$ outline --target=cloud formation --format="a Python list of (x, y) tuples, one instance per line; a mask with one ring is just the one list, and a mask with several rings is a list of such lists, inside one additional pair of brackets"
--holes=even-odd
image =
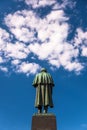
[(46, 0), (35, 0), (29, 1), (31, 0), (25, 0), (25, 2), (28, 6), (32, 6), (33, 9), (41, 7), (51, 6), (53, 10), (54, 9), (66, 9), (64, 8), (68, 7), (72, 9), (76, 4), (76, 2), (72, 1), (74, 2), (67, 0), (62, 0), (60, 4), (57, 0), (51, 0), (49, 3), (49, 0), (48, 1)]
[(55, 4), (56, 2), (56, 0), (51, 0), (50, 2), (46, 0), (35, 0), (29, 1), (31, 0), (25, 0), (25, 3), (28, 5), (30, 5), (34, 8), (44, 6), (50, 5), (48, 6)]
[(76, 31), (76, 35), (74, 39), (74, 43), (76, 47), (80, 48), (81, 52), (81, 56), (87, 57), (87, 31), (84, 31), (80, 28), (79, 27)]
[[(9, 33), (7, 30), (0, 28), (0, 51), (1, 49), (0, 56), (0, 62), (1, 68), (0, 70), (7, 72), (7, 70), (11, 68), (13, 72), (19, 73), (23, 73), (27, 75), (36, 73), (41, 67), (41, 65), (40, 64), (35, 62), (37, 56), (37, 60), (45, 61), (49, 64), (50, 68), (53, 67), (57, 69), (62, 66), (65, 70), (70, 71), (74, 71), (78, 73), (83, 69), (84, 69), (83, 63), (79, 61), (79, 54), (82, 58), (83, 56), (87, 57), (87, 43), (86, 45), (87, 37), (86, 39), (87, 32), (82, 32), (84, 31), (80, 28), (77, 29), (76, 32), (74, 39), (73, 38), (71, 42), (67, 40), (68, 34), (69, 36), (70, 26), (68, 22), (69, 18), (69, 17), (65, 15), (65, 14), (62, 8), (70, 4), (70, 2), (66, 0), (65, 3), (61, 3), (61, 9), (56, 10), (52, 10), (54, 9), (54, 7), (59, 7), (59, 3), (54, 0), (50, 2), (44, 0), (33, 1), (25, 0), (26, 4), (30, 5), (34, 8), (39, 8), (43, 6), (47, 6), (47, 5), (51, 6), (53, 5), (53, 9), (47, 14), (42, 18), (38, 15), (36, 11), (32, 10), (25, 10), (17, 11), (11, 14), (8, 14), (4, 19), (4, 23), (7, 27), (9, 31)], [(6, 65), (6, 64), (10, 63), (10, 66)], [(83, 42), (84, 40), (84, 44), (82, 44)], [(81, 48), (81, 52), (80, 54), (80, 50)], [(29, 61), (33, 60), (32, 61), (32, 62)], [(31, 57), (33, 56), (34, 58)]]
[(23, 73), (27, 74), (27, 76), (31, 74), (35, 74), (37, 71), (38, 69), (39, 71), (40, 67), (38, 64), (34, 63), (29, 63), (23, 62), (22, 64), (18, 66), (17, 72), (19, 73)]

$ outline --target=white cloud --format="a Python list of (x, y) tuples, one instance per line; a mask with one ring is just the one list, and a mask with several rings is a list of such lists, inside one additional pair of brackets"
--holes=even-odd
[(40, 66), (38, 64), (34, 63), (29, 63), (23, 62), (22, 64), (18, 66), (18, 68), (17, 72), (20, 73), (24, 73), (28, 75), (31, 74), (35, 74), (40, 68)]
[(83, 56), (87, 57), (87, 31), (84, 31), (80, 28), (79, 27), (76, 31), (76, 34), (74, 39), (74, 43), (76, 47), (80, 47), (81, 52), (81, 56)]
[(61, 1), (64, 3), (61, 4), (61, 8), (64, 8), (62, 9), (67, 8), (68, 5), (68, 9), (69, 8), (73, 9), (75, 7), (76, 3), (76, 1), (63, 0)]
[(79, 27), (76, 31), (75, 40), (74, 38), (75, 45), (79, 46), (78, 45), (86, 44), (87, 46), (87, 32), (85, 32), (80, 28)]
[(9, 40), (9, 33), (7, 33), (7, 31), (1, 28), (0, 29), (0, 42), (1, 44), (2, 40), (6, 41)]
[(87, 47), (83, 46), (82, 45), (82, 49), (81, 47), (82, 51), (81, 55), (87, 57)]
[[(75, 48), (71, 45), (67, 43), (63, 44), (61, 44), (56, 47), (54, 51), (50, 56), (48, 59), (50, 64), (56, 66), (58, 68), (61, 66), (63, 66), (66, 70), (71, 71), (79, 71), (83, 69), (83, 67), (80, 63), (75, 61), (75, 59), (73, 62), (73, 58), (76, 59), (77, 59), (77, 57), (79, 53), (78, 49), (73, 49)], [(59, 46), (60, 49), (58, 49)]]
[(1, 28), (0, 29), (0, 51), (2, 51), (5, 47), (7, 43), (10, 39), (10, 37), (9, 33), (5, 30)]
[[(39, 57), (39, 59), (47, 59), (49, 55), (51, 55), (53, 52), (58, 53), (61, 51), (64, 51), (62, 50), (61, 50), (64, 40), (66, 40), (66, 38), (68, 34), (69, 27), (67, 23), (65, 22), (67, 20), (67, 17), (64, 16), (64, 12), (62, 11), (56, 11), (51, 13), (43, 20), (40, 19), (39, 24), (38, 22), (38, 27), (36, 27), (38, 32), (38, 39), (42, 41), (44, 43), (42, 44), (37, 43), (31, 44), (29, 46), (30, 51), (31, 51)], [(62, 22), (61, 24), (60, 26), (60, 22)], [(52, 17), (53, 15), (53, 19)], [(65, 21), (63, 20), (65, 19)]]
[(10, 57), (14, 59), (14, 58), (17, 59), (23, 59), (27, 58), (27, 57), (29, 53), (29, 51), (25, 45), (25, 44), (18, 42), (14, 43), (16, 44), (8, 43), (5, 49), (5, 54), (6, 58), (10, 58)]
[(34, 8), (36, 8), (48, 6), (52, 6), (52, 9), (63, 9), (67, 7), (67, 6), (72, 9), (73, 8), (75, 7), (76, 3), (77, 2), (73, 2), (68, 0), (62, 0), (62, 1), (61, 5), (57, 0), (31, 0), (33, 1), (29, 0), (25, 0), (25, 3), (30, 6), (30, 5)]
[[(47, 20), (48, 20), (48, 22), (53, 23), (55, 22), (56, 19), (56, 22), (60, 23), (60, 22), (64, 22), (67, 21), (69, 18), (65, 16), (65, 14), (63, 10), (56, 10), (56, 11), (53, 11), (49, 15), (47, 15)], [(62, 23), (61, 24), (62, 24)]]
[(21, 63), (21, 61), (17, 59), (16, 60), (12, 60), (11, 63), (13, 65), (19, 65), (17, 64)]
[[(58, 43), (62, 43), (66, 38), (68, 34), (69, 25), (65, 21), (69, 19), (67, 18), (62, 10), (56, 11), (51, 12), (46, 18), (42, 19), (38, 17), (36, 17), (35, 13), (34, 13), (31, 11), (23, 10), (22, 12), (18, 11), (12, 15), (8, 15), (5, 19), (5, 22), (12, 32), (16, 37), (17, 38), (18, 36), (18, 40), (21, 39), (23, 39), (23, 37), (28, 38), (29, 42), (33, 37), (33, 41), (35, 40), (34, 33), (33, 29), (34, 30), (36, 30), (37, 34), (37, 43), (38, 41), (39, 40), (44, 43), (43, 44), (33, 43), (35, 44), (30, 44), (28, 47), (30, 50), (32, 52), (36, 54), (37, 54), (40, 59), (44, 59), (53, 52), (58, 45)], [(32, 35), (28, 35), (28, 33), (26, 29), (25, 30), (25, 35), (23, 33), (22, 26), (23, 28), (25, 27), (30, 28), (30, 31), (32, 31)], [(22, 18), (22, 23), (18, 24), (15, 21), (15, 20), (17, 16), (20, 22)], [(61, 21), (61, 26), (60, 24)], [(17, 29), (17, 31), (15, 30)], [(17, 33), (15, 32), (19, 32)], [(21, 33), (19, 33), (20, 31)], [(22, 34), (24, 35), (20, 35)], [(48, 43), (47, 41), (48, 39)]]
[(38, 58), (42, 60), (46, 60), (52, 65), (57, 67), (58, 69), (61, 65), (62, 66), (66, 69), (70, 71), (75, 70), (75, 71), (79, 71), (84, 68), (83, 67), (79, 62), (72, 61), (74, 57), (76, 60), (77, 58), (79, 53), (78, 49), (76, 49), (71, 45), (68, 43), (64, 43), (60, 42), (62, 43), (51, 44), (53, 43), (48, 43), (44, 45), (45, 44), (40, 45), (37, 43), (33, 45), (33, 44), (29, 46), (31, 51), (38, 56)]
[[(11, 33), (15, 35), (15, 38), (17, 38), (17, 40), (25, 42), (28, 42), (34, 40), (34, 37), (35, 33), (34, 28), (27, 28), (30, 27), (29, 20), (30, 22), (32, 18), (32, 20), (32, 22), (35, 18), (33, 20), (32, 17), (33, 19), (33, 13), (31, 11), (23, 10), (25, 11), (20, 12), (22, 11), (18, 11), (13, 14), (14, 15), (10, 14), (6, 16), (8, 17), (5, 17), (5, 21), (6, 25), (10, 28)], [(18, 22), (15, 22), (16, 21)]]
[(0, 65), (0, 70), (4, 72), (8, 72), (8, 68), (1, 66)]
[(29, 0), (25, 0), (25, 3), (28, 5), (32, 5), (33, 8), (38, 8), (36, 7), (44, 6), (51, 5), (56, 3), (56, 0), (50, 0), (52, 1), (46, 0), (31, 0), (33, 1)]
[(0, 63), (3, 63), (4, 61), (2, 57), (0, 57)]
[(83, 65), (82, 65), (78, 62), (70, 62), (64, 67), (69, 71), (73, 71), (73, 70), (77, 72), (78, 73), (79, 72), (84, 68)]
[[(62, 10), (56, 11), (51, 12), (46, 18), (42, 19), (38, 17), (36, 17), (36, 14), (31, 11), (24, 10), (22, 11), (18, 11), (15, 13), (11, 15), (10, 13), (5, 19), (5, 22), (8, 27), (9, 27), (11, 32), (14, 34), (17, 39), (17, 40), (25, 42), (30, 42), (36, 40), (41, 40), (43, 42), (48, 39), (52, 37), (52, 38), (61, 39), (65, 36), (65, 39), (68, 33), (67, 31), (68, 29), (68, 24), (64, 22), (68, 20), (68, 18), (67, 18)], [(18, 21), (21, 21), (21, 23), (19, 22), (15, 22), (15, 18), (16, 20), (18, 17)], [(36, 32), (38, 38), (35, 37)], [(64, 36), (61, 35), (62, 32)], [(61, 22), (61, 26), (60, 24)], [(65, 34), (64, 32), (65, 30)]]
[[(34, 56), (36, 56), (40, 61), (46, 60), (49, 65), (50, 63), (51, 68), (54, 67), (58, 68), (62, 66), (65, 69), (69, 71), (75, 71), (76, 73), (80, 71), (84, 68), (82, 63), (79, 61), (78, 56), (80, 55), (79, 50), (79, 45), (81, 44), (82, 53), (81, 56), (87, 56), (86, 51), (87, 51), (85, 47), (87, 43), (86, 44), (87, 37), (86, 39), (87, 33), (87, 32), (83, 32), (82, 29), (77, 29), (77, 35), (75, 35), (74, 44), (74, 45), (69, 42), (67, 42), (67, 38), (69, 34), (70, 27), (67, 21), (69, 18), (67, 17), (62, 9), (54, 11), (53, 9), (48, 15), (47, 15), (42, 19), (33, 11), (28, 10), (16, 11), (16, 12), (12, 14), (8, 14), (4, 19), (4, 21), (9, 30), (11, 34), (11, 38), (10, 36), (10, 35), (6, 30), (0, 29), (0, 50), (3, 52), (4, 56), (3, 58), (1, 53), (1, 57), (0, 61), (3, 62), (3, 60), (7, 60), (6, 61), (11, 63), (10, 69), (11, 68), (13, 67), (13, 71), (17, 72), (18, 73), (24, 73), (27, 75), (36, 73), (40, 67), (39, 63), (35, 63), (35, 59)], [(35, 1), (25, 0), (26, 4), (30, 4), (35, 8), (40, 6), (51, 5), (56, 2), (53, 0), (49, 2), (45, 0)], [(85, 45), (84, 47), (82, 43), (84, 41), (85, 41)], [(31, 58), (32, 59), (34, 63), (30, 63)], [(17, 39), (14, 42), (13, 37)], [(63, 4), (61, 7), (64, 6)], [(66, 4), (67, 2), (67, 0), (66, 0)], [(39, 3), (39, 4), (36, 3), (40, 2)], [(29, 54), (33, 53), (32, 54), (32, 55)]]

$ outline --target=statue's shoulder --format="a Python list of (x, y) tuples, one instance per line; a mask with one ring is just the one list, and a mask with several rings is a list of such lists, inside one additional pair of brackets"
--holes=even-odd
[(37, 74), (36, 73), (36, 77), (37, 77), (41, 76), (41, 72)]

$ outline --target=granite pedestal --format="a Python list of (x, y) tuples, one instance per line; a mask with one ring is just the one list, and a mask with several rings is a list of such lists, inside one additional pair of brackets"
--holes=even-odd
[(54, 114), (35, 114), (34, 116), (33, 114), (32, 121), (32, 126), (31, 130), (57, 130), (56, 122), (56, 118)]

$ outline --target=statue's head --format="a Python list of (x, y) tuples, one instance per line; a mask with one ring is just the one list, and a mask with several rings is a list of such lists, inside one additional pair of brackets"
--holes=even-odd
[(42, 72), (47, 72), (46, 68), (42, 68), (41, 71)]

